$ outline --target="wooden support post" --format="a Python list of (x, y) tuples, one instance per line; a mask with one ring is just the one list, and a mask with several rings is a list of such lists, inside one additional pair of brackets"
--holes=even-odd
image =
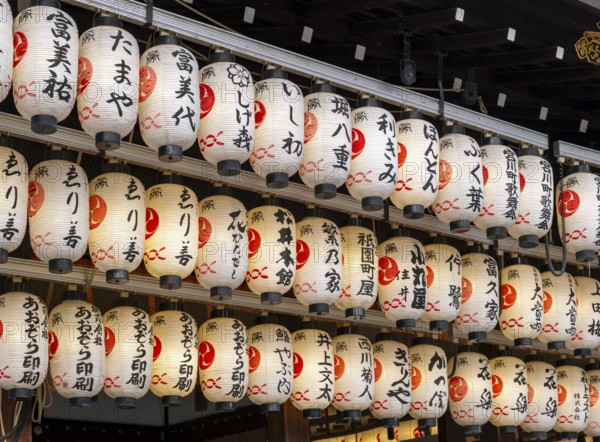
[(309, 425), (308, 420), (304, 418), (302, 412), (294, 407), (290, 401), (286, 401), (281, 407), (281, 413), (266, 416), (268, 440), (284, 442), (305, 442), (310, 440)]

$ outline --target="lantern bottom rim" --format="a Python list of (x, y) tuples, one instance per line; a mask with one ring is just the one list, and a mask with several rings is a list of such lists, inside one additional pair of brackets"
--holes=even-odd
[(595, 250), (583, 250), (576, 252), (575, 257), (577, 262), (590, 262), (595, 261), (599, 258), (598, 257)]
[(519, 237), (519, 247), (528, 249), (537, 247), (539, 243), (539, 238), (535, 235), (524, 235)]
[(35, 133), (42, 134), (46, 134), (46, 135), (55, 133), (57, 129), (57, 118), (51, 115), (45, 114), (41, 114), (32, 116), (31, 121), (31, 130)]
[(402, 319), (396, 321), (396, 328), (401, 329), (409, 328), (413, 328), (416, 327), (416, 320), (414, 319)]
[(575, 357), (582, 358), (586, 358), (591, 356), (591, 349), (587, 348), (582, 348), (580, 349), (575, 349), (574, 352)]
[(9, 398), (10, 400), (21, 401), (27, 401), (31, 400), (31, 390), (24, 388), (13, 388), (9, 390)]
[(91, 406), (91, 397), (71, 397), (73, 398), (69, 398), (69, 407), (74, 408), (88, 407)]
[(465, 233), (471, 230), (471, 224), (469, 220), (456, 220), (451, 222), (450, 221), (449, 227), (452, 232), (457, 233)]
[(355, 307), (351, 308), (345, 309), (345, 318), (352, 317), (356, 319), (364, 319), (365, 315), (365, 309), (361, 307)]
[(266, 175), (266, 181), (267, 187), (277, 189), (286, 188), (289, 184), (289, 177), (287, 173), (281, 172), (274, 172)]
[(344, 420), (360, 420), (362, 416), (362, 411), (360, 410), (345, 410), (342, 412), (342, 416)]
[(520, 347), (531, 346), (533, 342), (531, 338), (519, 338), (514, 340), (514, 346), (516, 347)]
[(106, 282), (110, 284), (126, 284), (129, 280), (129, 271), (122, 269), (111, 269), (106, 272)]
[(174, 275), (164, 275), (159, 278), (159, 282), (160, 288), (169, 290), (181, 288), (182, 280), (180, 276)]
[(316, 198), (326, 200), (335, 198), (337, 193), (337, 188), (335, 184), (329, 183), (325, 183), (323, 184), (319, 184), (315, 186), (314, 190), (314, 194)]
[(566, 347), (565, 342), (563, 341), (555, 341), (547, 343), (547, 348), (550, 350), (556, 350), (565, 349)]
[(116, 407), (119, 409), (129, 409), (127, 410), (135, 409), (137, 408), (136, 399), (131, 397), (118, 397), (120, 398), (116, 398)]
[(443, 331), (447, 330), (449, 325), (448, 321), (444, 320), (435, 320), (429, 322), (429, 327), (430, 331)]
[(576, 432), (561, 432), (560, 435), (561, 440), (577, 440), (578, 436), (578, 433)]
[(216, 402), (215, 405), (217, 411), (227, 412), (231, 412), (235, 411), (235, 403), (230, 401), (225, 401), (223, 402)]
[(496, 227), (491, 227), (486, 229), (486, 235), (488, 239), (493, 241), (503, 239), (507, 237), (508, 235), (506, 227), (498, 226), (494, 226)]
[(158, 152), (158, 157), (161, 162), (170, 163), (175, 163), (181, 161), (183, 154), (183, 150), (181, 146), (175, 145), (164, 145), (159, 147)]
[(510, 426), (500, 426), (499, 429), (500, 433), (503, 434), (512, 434), (516, 433), (517, 429), (516, 426), (512, 426), (508, 425)]
[(222, 160), (217, 163), (217, 171), (220, 176), (232, 176), (239, 175), (241, 171), (241, 166), (240, 161), (232, 159)]
[(306, 409), (304, 410), (303, 411), (303, 417), (309, 419), (314, 419), (321, 418), (322, 414), (322, 410), (318, 409)]
[(329, 305), (325, 303), (315, 303), (309, 305), (308, 309), (310, 314), (325, 315), (329, 313)]
[(391, 428), (397, 427), (399, 424), (399, 418), (383, 418), (385, 419), (380, 419), (380, 423), (382, 427)]
[(261, 294), (261, 304), (268, 305), (277, 305), (281, 303), (282, 299), (282, 294), (277, 292), (264, 292), (262, 293)]
[(162, 396), (161, 401), (162, 405), (167, 407), (171, 407), (180, 406), (181, 404), (181, 398), (180, 396), (170, 395), (165, 395), (167, 396)]
[(260, 412), (263, 414), (272, 414), (279, 413), (280, 411), (280, 404), (278, 403), (269, 403), (265, 404), (261, 404), (260, 407)]
[(482, 433), (482, 426), (480, 425), (466, 425), (468, 426), (464, 426), (464, 434), (467, 435), (477, 435)]
[(382, 210), (384, 206), (384, 202), (382, 197), (376, 196), (370, 196), (368, 197), (364, 197), (361, 201), (362, 209), (366, 211), (377, 211)]
[(57, 258), (49, 260), (48, 266), (50, 272), (56, 274), (66, 274), (72, 272), (73, 269), (72, 260), (64, 258)]
[(437, 423), (437, 419), (435, 418), (424, 418), (422, 419), (418, 419), (418, 424), (419, 428), (430, 428), (435, 427)]
[(121, 137), (119, 133), (110, 131), (104, 131), (96, 134), (95, 137), (95, 144), (97, 149), (102, 152), (107, 151), (118, 149), (120, 147)]
[(7, 262), (8, 260), (9, 253), (8, 250), (4, 249), (5, 248), (0, 248), (0, 264), (3, 264)]
[(468, 335), (468, 339), (469, 341), (480, 342), (485, 342), (487, 339), (487, 332), (483, 331), (477, 331), (473, 332), (469, 332)]
[(423, 218), (425, 213), (425, 209), (423, 205), (415, 204), (411, 205), (408, 205), (403, 208), (403, 214), (404, 218), (411, 219), (418, 219)]
[(529, 440), (546, 440), (547, 438), (547, 432), (538, 431), (537, 432), (533, 432), (525, 433), (526, 439)]
[(222, 286), (218, 286), (210, 288), (210, 298), (213, 300), (221, 301), (226, 300), (230, 300), (232, 297), (232, 290), (230, 287)]

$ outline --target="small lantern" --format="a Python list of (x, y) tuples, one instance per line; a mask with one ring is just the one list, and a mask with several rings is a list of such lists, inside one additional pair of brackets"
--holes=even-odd
[(2, 102), (9, 94), (11, 87), (11, 80), (13, 76), (13, 63), (14, 59), (13, 40), (13, 16), (12, 9), (9, 2), (6, 0), (1, 0), (0, 3), (3, 13), (3, 17), (0, 23), (0, 40), (1, 44), (0, 51), (0, 102)]
[(586, 373), (588, 377), (589, 414), (589, 418), (587, 426), (584, 430), (585, 435), (593, 438), (593, 442), (600, 442), (600, 405), (599, 401), (600, 395), (600, 363), (595, 363), (586, 365)]
[[(18, 152), (8, 147), (0, 146), (0, 164), (2, 168), (2, 184), (0, 188), (0, 223), (2, 229), (2, 236), (0, 244), (0, 264), (8, 262), (8, 254), (20, 246), (25, 236), (27, 224), (28, 178), (29, 173), (26, 159)], [(0, 77), (2, 74), (2, 69), (5, 65), (0, 64)], [(2, 30), (2, 24), (0, 20), (0, 37)], [(0, 51), (0, 58), (4, 55)], [(5, 8), (9, 3), (4, 3)]]
[(547, 432), (551, 431), (557, 421), (558, 405), (558, 395), (556, 369), (548, 363), (543, 361), (543, 357), (539, 355), (528, 355), (526, 359), (528, 398), (528, 405), (527, 414), (523, 422), (520, 426), (527, 434), (529, 440), (546, 440)]
[(576, 288), (575, 280), (570, 274), (565, 272), (560, 276), (553, 275), (551, 271), (546, 271), (541, 274), (542, 279), (543, 299), (543, 307), (544, 311), (542, 328), (538, 338), (540, 342), (547, 344), (548, 349), (565, 349), (565, 342), (570, 340), (575, 336), (576, 330), (577, 308), (575, 286)]
[(600, 282), (593, 278), (582, 276), (575, 276), (577, 312), (576, 317), (576, 331), (574, 336), (566, 342), (567, 348), (574, 350), (575, 357), (589, 357), (591, 354), (591, 350), (600, 345), (600, 314), (597, 307), (596, 297), (600, 294)]
[(576, 440), (579, 432), (583, 431), (587, 427), (589, 418), (589, 409), (588, 378), (584, 369), (574, 365), (574, 359), (561, 359), (556, 362), (557, 371), (558, 393), (558, 408), (557, 421), (553, 428), (560, 436), (562, 440)]
[(522, 424), (526, 417), (528, 406), (528, 394), (526, 364), (521, 360), (511, 356), (509, 350), (501, 350), (498, 357), (491, 360), (492, 385), (493, 407), (490, 421), (494, 426), (499, 427), (501, 434), (514, 434), (518, 426)]

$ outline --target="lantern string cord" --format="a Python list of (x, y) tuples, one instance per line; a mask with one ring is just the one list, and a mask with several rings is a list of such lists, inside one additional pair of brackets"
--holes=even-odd
[(87, 293), (88, 290), (91, 286), (97, 269), (98, 268), (94, 267), (91, 272), (88, 280), (83, 290), (83, 291)]
[[(52, 403), (52, 395), (51, 393), (49, 380), (47, 377), (42, 384), (38, 388), (36, 392), (36, 399), (32, 411), (32, 421), (36, 423), (40, 423), (43, 415), (43, 410), (49, 407)], [(50, 402), (47, 403), (48, 397)]]
[(177, 3), (198, 15), (199, 16), (210, 22), (215, 25), (233, 33), (237, 34), (241, 34), (239, 32), (234, 29), (229, 27), (218, 21), (204, 14), (180, 0), (175, 0), (176, 2)]
[(19, 409), (18, 420), (15, 412), (15, 424), (13, 428), (7, 433), (0, 436), (0, 441), (4, 441), (14, 436), (17, 441), (30, 415), (31, 407), (31, 401), (26, 401), (24, 405), (21, 401), (17, 406), (18, 411)]

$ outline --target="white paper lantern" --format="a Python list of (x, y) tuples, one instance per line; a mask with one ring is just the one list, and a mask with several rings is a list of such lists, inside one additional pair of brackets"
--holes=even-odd
[(31, 131), (42, 134), (51, 134), (56, 132), (57, 124), (68, 116), (75, 103), (78, 71), (78, 32), (75, 20), (62, 10), (58, 1), (50, 0), (43, 0), (20, 12), (15, 19), (13, 29), (14, 52), (13, 65), (13, 96), (18, 113), (31, 122)]
[(600, 301), (596, 301), (596, 297), (600, 295), (600, 283), (596, 279), (582, 276), (575, 276), (577, 312), (576, 317), (576, 331), (574, 336), (566, 342), (567, 348), (574, 350), (575, 355), (581, 357), (587, 357), (591, 355), (591, 350), (600, 345)]
[[(0, 244), (0, 264), (8, 262), (8, 254), (20, 246), (25, 236), (27, 223), (28, 179), (29, 174), (27, 160), (18, 152), (8, 147), (0, 146), (0, 164), (2, 168), (2, 182), (0, 186), (0, 228), (1, 235)], [(0, 18), (0, 39), (2, 30), (2, 22)], [(0, 77), (4, 65), (0, 64)], [(4, 55), (0, 51), (0, 58)]]
[(0, 0), (0, 8), (2, 11), (2, 16), (0, 19), (0, 42), (0, 102), (4, 100), (8, 95), (11, 88), (11, 82), (13, 74), (13, 63), (14, 59), (13, 52), (13, 15), (10, 3), (6, 0)]
[(553, 429), (560, 434), (562, 440), (577, 439), (578, 433), (584, 430), (588, 424), (589, 416), (589, 407), (588, 378), (584, 369), (574, 365), (574, 360), (570, 359), (561, 359), (556, 362), (557, 371), (558, 393), (558, 408), (557, 421)]
[(271, 188), (280, 188), (287, 187), (289, 183), (289, 177), (295, 174), (298, 170), (302, 161), (304, 140), (304, 102), (302, 92), (298, 86), (289, 80), (285, 71), (268, 66), (264, 72), (262, 80), (255, 84), (255, 100), (254, 104), (256, 128), (254, 145), (249, 161), (255, 173), (266, 179), (267, 186)]
[(551, 227), (554, 207), (553, 175), (550, 163), (539, 156), (537, 148), (525, 148), (519, 150), (518, 161), (520, 196), (519, 213), (516, 222), (507, 230), (511, 237), (519, 240), (519, 246), (525, 248), (537, 247), (539, 239), (548, 233)]
[(248, 264), (248, 221), (247, 212), (242, 202), (228, 194), (228, 188), (215, 186), (215, 194), (201, 200), (198, 204), (199, 226), (198, 254), (195, 269), (195, 276), (200, 285), (210, 290), (211, 299), (220, 300), (230, 299), (232, 295), (232, 290), (240, 286), (245, 280)]
[(354, 155), (352, 151), (350, 108), (348, 101), (341, 96), (335, 93), (335, 88), (327, 84), (318, 83), (313, 85), (304, 99), (304, 151), (303, 160), (298, 173), (305, 185), (314, 190), (316, 197), (320, 199), (330, 199), (336, 196), (337, 188), (345, 183), (350, 171), (351, 159)]
[(219, 309), (211, 311), (211, 318), (201, 325), (199, 332), (198, 339), (200, 343), (199, 350), (199, 377), (201, 389), (207, 400), (215, 403), (218, 411), (233, 411), (235, 408), (234, 404), (243, 399), (246, 395), (248, 385), (249, 369), (249, 362), (247, 330), (242, 322), (233, 318), (233, 312), (228, 309)]
[(78, 165), (67, 160), (68, 155), (66, 151), (53, 150), (48, 153), (50, 159), (42, 162), (33, 167), (29, 175), (29, 194), (28, 207), (30, 242), (35, 255), (41, 260), (49, 263), (49, 270), (53, 273), (68, 273), (72, 271), (72, 263), (82, 257), (86, 251), (89, 235), (89, 206), (88, 183), (85, 171)]
[(589, 414), (589, 418), (587, 426), (584, 430), (585, 435), (592, 437), (594, 442), (598, 442), (598, 438), (600, 437), (600, 405), (599, 401), (600, 395), (600, 363), (595, 363), (586, 365), (586, 373), (588, 377)]
[(528, 433), (529, 440), (545, 440), (547, 432), (551, 431), (557, 421), (558, 403), (558, 395), (556, 369), (548, 363), (543, 361), (543, 357), (539, 355), (528, 355), (526, 359), (528, 398), (528, 405), (527, 414), (520, 428)]
[(501, 434), (510, 434), (516, 432), (516, 427), (523, 423), (527, 414), (528, 404), (528, 394), (526, 364), (521, 360), (509, 355), (502, 355), (495, 358), (490, 361), (492, 377), (492, 385), (493, 407), (490, 421), (494, 426), (499, 427)]
[(575, 279), (568, 273), (564, 273), (558, 277), (553, 275), (550, 271), (542, 272), (543, 305), (544, 309), (542, 328), (537, 340), (548, 345), (548, 349), (561, 349), (565, 348), (565, 342), (572, 339), (576, 332), (576, 323), (577, 311), (576, 304)]
[(104, 331), (100, 309), (95, 306), (86, 302), (86, 294), (69, 285), (67, 291), (63, 292), (61, 303), (52, 310), (49, 316), (49, 342), (50, 376), (57, 393), (63, 397), (68, 398), (70, 407), (86, 407), (91, 405), (91, 398), (98, 394), (102, 389), (105, 381), (105, 354)]
[(390, 197), (391, 202), (398, 208), (403, 210), (404, 217), (411, 219), (416, 219), (424, 216), (424, 210), (434, 202), (438, 191), (439, 181), (439, 142), (437, 129), (432, 124), (425, 120), (423, 114), (413, 111), (401, 113), (401, 118), (397, 123), (398, 163), (398, 180), (394, 191)]
[(145, 144), (158, 153), (160, 161), (169, 163), (181, 161), (183, 152), (194, 144), (199, 128), (200, 112), (199, 79), (198, 65), (195, 57), (190, 51), (183, 47), (179, 38), (168, 35), (160, 35), (155, 40), (155, 45), (144, 52), (140, 58), (139, 115), (140, 131)]
[(144, 264), (149, 273), (154, 277), (159, 279), (161, 288), (174, 289), (181, 287), (181, 280), (193, 272), (196, 264), (198, 251), (195, 239), (199, 237), (198, 212), (198, 204), (196, 195), (193, 190), (179, 183), (179, 177), (163, 173), (160, 183), (146, 190), (146, 229), (144, 251)]

